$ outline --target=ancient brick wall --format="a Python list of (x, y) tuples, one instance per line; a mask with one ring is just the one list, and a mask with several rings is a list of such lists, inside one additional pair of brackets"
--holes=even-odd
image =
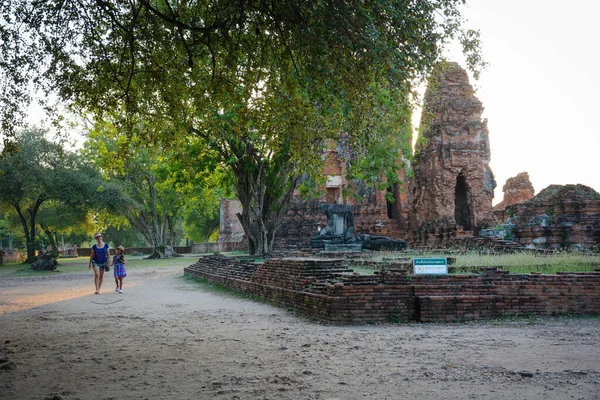
[(535, 194), (535, 191), (533, 186), (529, 179), (529, 176), (527, 172), (521, 172), (517, 176), (507, 179), (507, 180), (503, 187), (503, 200), (494, 207), (493, 210), (496, 223), (500, 224), (505, 223), (509, 215), (508, 209), (512, 208), (513, 205), (522, 203), (533, 198)]
[(465, 70), (455, 63), (449, 63), (444, 71), (437, 78), (438, 82), (434, 89), (427, 88), (422, 116), (420, 138), (417, 142), (415, 161), (413, 165), (414, 176), (410, 186), (410, 214), (412, 231), (427, 230), (434, 226), (449, 229), (459, 225), (465, 231), (477, 231), (482, 228), (494, 225), (492, 210), (493, 191), (496, 185), (489, 165), (490, 157), (490, 148), (487, 121), (481, 119), (483, 108), (482, 104), (474, 95)]
[(360, 200), (353, 197), (348, 198), (348, 204), (352, 204), (355, 224), (355, 231), (358, 233), (388, 236), (394, 239), (401, 239), (405, 237), (403, 232), (399, 229), (398, 221), (388, 218), (388, 205), (386, 200), (384, 191), (374, 191), (367, 197)]
[(600, 314), (600, 291), (597, 286), (600, 282), (600, 273), (544, 275), (540, 274), (493, 274), (474, 277), (468, 276), (446, 276), (427, 280), (421, 279), (413, 286), (419, 309), (418, 314), (422, 322), (476, 320), (504, 316), (578, 314)]
[[(590, 248), (600, 244), (600, 195), (591, 188), (583, 185), (550, 185), (530, 200), (512, 207), (515, 213), (513, 220), (517, 225), (515, 233), (518, 240), (523, 246), (538, 242), (549, 248), (568, 247), (573, 245)], [(532, 224), (532, 217), (546, 215), (541, 224)]]
[(311, 237), (317, 234), (319, 226), (324, 229), (327, 225), (327, 220), (325, 215), (320, 212), (318, 202), (306, 202), (294, 201), (291, 205), (279, 229), (276, 234), (276, 238), (274, 244), (274, 249), (308, 249)]
[[(310, 240), (318, 231), (318, 227), (325, 228), (327, 224), (327, 217), (319, 210), (319, 203), (315, 201), (307, 202), (296, 200), (291, 205), (276, 235), (274, 250), (302, 250), (310, 248)], [(397, 222), (388, 218), (385, 199), (383, 192), (372, 195), (372, 201), (367, 201), (362, 204), (355, 201), (347, 201), (353, 208), (353, 214), (355, 233), (389, 236), (393, 239), (402, 239), (404, 236)]]
[(414, 320), (423, 322), (476, 320), (508, 315), (514, 316), (523, 315), (587, 314), (600, 315), (600, 273), (560, 274), (556, 275), (492, 273), (476, 275), (410, 276), (403, 272), (382, 272), (372, 275), (351, 274), (340, 259), (297, 258), (293, 259), (270, 259), (263, 263), (255, 263), (248, 259), (237, 259), (220, 256), (208, 256), (202, 258), (195, 264), (185, 269), (186, 273), (268, 301), (278, 306), (292, 309), (297, 312), (321, 320), (338, 324), (358, 324), (378, 322), (397, 322)]
[(10, 263), (19, 261), (23, 261), (26, 257), (25, 254), (27, 253), (16, 250), (0, 249), (4, 254), (2, 255), (3, 263)]

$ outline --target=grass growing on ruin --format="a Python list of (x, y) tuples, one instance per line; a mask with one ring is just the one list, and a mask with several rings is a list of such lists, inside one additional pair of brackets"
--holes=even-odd
[(547, 274), (553, 274), (557, 272), (590, 272), (600, 268), (600, 255), (588, 255), (568, 253), (561, 253), (542, 255), (531, 253), (497, 254), (480, 254), (475, 253), (469, 254), (456, 255), (456, 262), (455, 266), (459, 269), (464, 266), (467, 271), (469, 267), (496, 267), (514, 273), (528, 273), (537, 272)]
[[(403, 259), (407, 261), (412, 257), (427, 258), (452, 257), (457, 260), (452, 266), (455, 274), (476, 273), (478, 268), (485, 267), (496, 267), (502, 270), (520, 274), (533, 273), (554, 274), (558, 272), (588, 272), (600, 270), (600, 254), (559, 253), (551, 254), (525, 253), (501, 254), (481, 254), (477, 252), (458, 253), (450, 251), (446, 254), (438, 251), (431, 254), (413, 254), (409, 251), (401, 253), (393, 252), (383, 252), (373, 253), (373, 260), (379, 261)], [(365, 274), (373, 274), (373, 269), (357, 265), (350, 268), (355, 272)]]

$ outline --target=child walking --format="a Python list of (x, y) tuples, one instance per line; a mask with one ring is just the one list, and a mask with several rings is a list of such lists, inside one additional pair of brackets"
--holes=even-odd
[(123, 280), (126, 276), (125, 264), (124, 253), (124, 246), (118, 246), (115, 251), (115, 255), (113, 257), (113, 264), (114, 276), (116, 285), (115, 292), (119, 293), (123, 293), (122, 288), (123, 290)]

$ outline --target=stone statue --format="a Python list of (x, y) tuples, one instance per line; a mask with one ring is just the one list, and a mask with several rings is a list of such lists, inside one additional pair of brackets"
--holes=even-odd
[(390, 238), (385, 236), (369, 235), (365, 234), (365, 235), (359, 233), (356, 237), (357, 241), (362, 241), (362, 248), (370, 250), (406, 250), (406, 241), (402, 240), (394, 240)]
[(311, 248), (325, 248), (325, 243), (333, 245), (348, 245), (353, 244), (353, 247), (362, 244), (361, 249), (378, 250), (402, 250), (406, 249), (406, 242), (403, 240), (394, 240), (384, 236), (380, 236), (360, 234), (354, 235), (354, 222), (352, 212), (352, 206), (348, 205), (328, 204), (324, 203), (320, 205), (320, 209), (327, 217), (327, 228), (323, 229), (319, 229), (317, 234), (311, 238)]
[(343, 237), (344, 241), (351, 239), (354, 231), (354, 222), (352, 212), (352, 206), (343, 204), (342, 205), (334, 204), (324, 204), (319, 205), (322, 212), (327, 216), (327, 231), (334, 236)]
[(320, 205), (320, 209), (327, 217), (327, 227), (319, 231), (311, 240), (311, 247), (316, 248), (324, 248), (324, 240), (328, 240), (332, 244), (345, 244), (357, 242), (354, 236), (354, 222), (352, 214), (352, 206), (349, 205), (329, 204), (324, 203)]

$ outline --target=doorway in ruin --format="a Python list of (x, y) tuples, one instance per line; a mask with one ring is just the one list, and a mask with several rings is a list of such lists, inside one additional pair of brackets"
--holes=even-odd
[(327, 177), (325, 202), (329, 204), (343, 204), (342, 191), (342, 177), (339, 175), (332, 175)]
[(326, 197), (325, 202), (329, 204), (336, 204), (340, 203), (340, 197), (341, 192), (340, 188), (335, 188), (329, 187), (327, 188), (326, 189)]
[(471, 193), (464, 174), (462, 172), (457, 176), (455, 190), (455, 217), (456, 225), (462, 226), (464, 231), (470, 231), (472, 227)]
[(396, 211), (394, 207), (394, 203), (391, 202), (387, 197), (388, 196), (392, 195), (392, 197), (395, 193), (395, 190), (397, 185), (395, 185), (393, 190), (391, 190), (393, 189), (388, 187), (386, 191), (387, 194), (386, 198), (387, 214), (388, 218), (393, 220), (396, 216)]

